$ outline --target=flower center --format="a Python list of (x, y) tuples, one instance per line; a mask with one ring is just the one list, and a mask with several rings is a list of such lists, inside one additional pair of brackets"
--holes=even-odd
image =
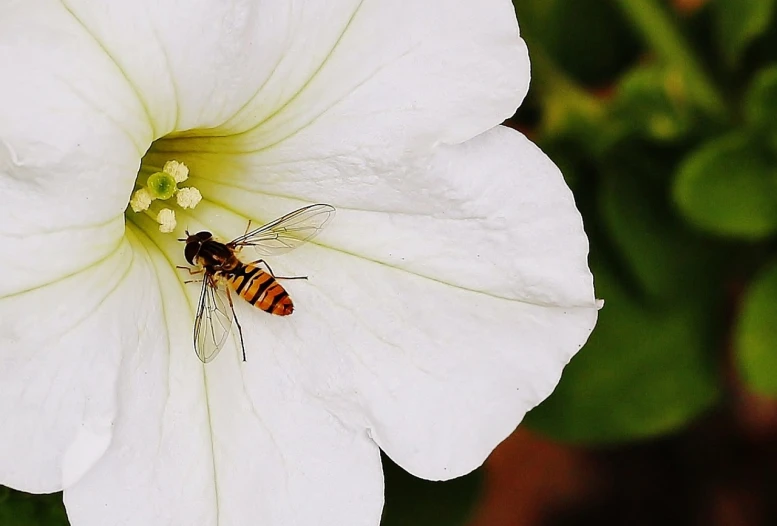
[(148, 179), (146, 185), (148, 191), (153, 198), (162, 200), (166, 200), (173, 196), (177, 189), (177, 184), (173, 176), (163, 171), (164, 172), (154, 172)]
[(161, 168), (142, 162), (136, 182), (135, 189), (130, 200), (126, 213), (131, 220), (133, 214), (146, 214), (158, 223), (160, 232), (167, 233), (173, 232), (177, 225), (175, 207), (186, 209), (195, 208), (202, 198), (198, 189), (191, 186), (178, 186), (188, 179), (189, 172), (188, 168), (184, 163), (169, 159)]

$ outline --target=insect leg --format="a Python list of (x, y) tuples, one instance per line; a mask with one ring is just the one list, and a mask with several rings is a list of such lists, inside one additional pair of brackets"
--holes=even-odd
[(306, 276), (300, 276), (288, 277), (276, 276), (267, 262), (263, 258), (249, 263), (253, 265), (257, 265), (261, 264), (265, 266), (271, 275), (276, 279), (287, 279), (291, 280), (298, 279), (303, 279), (307, 280), (309, 278)]
[[(250, 229), (252, 222), (249, 218), (246, 228), (246, 229), (243, 235), (244, 238), (248, 233)], [(236, 247), (230, 243), (227, 245), (231, 247), (238, 253), (242, 251), (243, 246), (238, 246)]]
[(234, 306), (229, 289), (230, 288), (226, 288), (226, 293), (230, 306), (233, 316), (233, 318), (238, 328), (238, 332), (239, 334), (242, 352), (242, 357), (244, 363), (246, 360), (246, 356), (243, 337), (242, 328), (236, 315), (234, 308)]
[(203, 268), (195, 270), (193, 270), (189, 267), (185, 266), (176, 266), (177, 269), (186, 270), (188, 271), (190, 275), (195, 275), (200, 274), (204, 272)]

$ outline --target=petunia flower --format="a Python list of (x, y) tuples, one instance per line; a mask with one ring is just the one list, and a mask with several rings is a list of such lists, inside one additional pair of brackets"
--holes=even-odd
[[(382, 510), (383, 488), (379, 448), (414, 475), (435, 480), (453, 478), (472, 471), (557, 384), (563, 367), (582, 346), (596, 322), (597, 311), (581, 219), (558, 168), (524, 136), (497, 124), (512, 114), (528, 90), (529, 62), (510, 1), (340, 0), (336, 1), (172, 0), (10, 0), (0, 6), (0, 418), (0, 483), (29, 492), (61, 491), (73, 525), (377, 525)], [(271, 316), (240, 300), (235, 306), (244, 333), (247, 361), (243, 363), (235, 334), (212, 363), (200, 363), (192, 348), (192, 327), (199, 286), (183, 271), (183, 231), (209, 230), (224, 241), (243, 233), (249, 218), (257, 225), (312, 202), (335, 206), (336, 216), (316, 240), (270, 261), (276, 274), (309, 277), (284, 284), (297, 306), (292, 317)], [(162, 200), (147, 180), (157, 172), (173, 177), (171, 196)], [(165, 165), (173, 160), (189, 168), (187, 177)]]

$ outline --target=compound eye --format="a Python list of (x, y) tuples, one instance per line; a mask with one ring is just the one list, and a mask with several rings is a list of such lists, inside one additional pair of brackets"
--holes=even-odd
[(190, 265), (194, 265), (194, 259), (197, 255), (201, 246), (199, 242), (193, 241), (195, 242), (189, 242), (185, 247), (184, 254), (187, 261)]

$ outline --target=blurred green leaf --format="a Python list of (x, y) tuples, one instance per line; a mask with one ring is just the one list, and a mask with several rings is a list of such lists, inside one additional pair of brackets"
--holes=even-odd
[(619, 84), (613, 106), (613, 110), (617, 119), (637, 134), (661, 141), (673, 141), (687, 134), (693, 122), (692, 102), (689, 98), (681, 72), (671, 67), (656, 63), (638, 65), (626, 75)]
[(664, 187), (639, 174), (639, 167), (629, 171), (624, 171), (606, 178), (603, 182), (599, 201), (607, 230), (632, 274), (637, 279), (641, 292), (654, 299), (672, 300), (688, 295), (715, 292), (710, 283), (720, 283), (716, 258), (711, 249), (684, 228), (673, 216), (667, 205)]
[(403, 470), (384, 455), (383, 460), (385, 483), (385, 506), (380, 526), (463, 526), (468, 523), (475, 504), (480, 494), (482, 476), (480, 470), (460, 478), (444, 482), (433, 482), (414, 477)]
[(751, 285), (743, 304), (736, 330), (737, 359), (739, 368), (746, 383), (757, 392), (777, 397), (777, 263), (773, 263), (771, 267), (761, 274)]
[(612, 3), (599, 0), (576, 0), (572, 2), (565, 0), (514, 0), (514, 4), (531, 51), (539, 44), (548, 52), (554, 63), (568, 75), (585, 84), (598, 86), (607, 85), (635, 59), (640, 49), (640, 45), (633, 31), (620, 12)]
[(543, 117), (541, 128), (544, 138), (550, 140), (570, 138), (587, 147), (590, 151), (597, 152), (603, 151), (609, 143), (613, 142), (610, 131), (604, 123), (604, 104), (598, 99), (571, 82), (543, 60), (544, 54), (535, 53), (534, 71), (538, 77), (538, 82), (546, 87), (541, 98)]
[[(601, 149), (599, 145), (607, 141), (602, 131), (607, 129), (603, 122), (605, 101), (590, 92), (578, 84), (560, 69), (541, 44), (534, 43), (532, 47), (531, 57), (532, 61), (532, 81), (534, 89), (530, 91), (527, 102), (534, 102), (541, 111), (541, 122), (533, 123), (533, 127), (538, 125), (544, 139), (577, 138), (590, 149), (596, 151)], [(520, 110), (518, 115), (524, 112)]]
[(68, 526), (67, 516), (63, 505), (61, 493), (46, 495), (34, 495), (16, 491), (0, 486), (0, 525), (5, 526)]
[(729, 65), (734, 65), (748, 44), (763, 33), (769, 26), (772, 21), (774, 13), (775, 0), (715, 0), (714, 3), (716, 27), (720, 44), (723, 54)]
[(714, 324), (709, 307), (703, 299), (691, 297), (648, 307), (632, 299), (612, 273), (600, 267), (595, 267), (597, 295), (606, 300), (597, 325), (588, 343), (567, 367), (555, 392), (542, 404), (527, 415), (527, 425), (558, 440), (592, 443), (610, 443), (666, 433), (678, 429), (715, 403), (720, 393), (711, 344), (714, 339)]
[(692, 153), (684, 160), (677, 173), (674, 189), (674, 197), (679, 208), (690, 222), (703, 229), (723, 235), (754, 239), (765, 237), (775, 232), (777, 228), (777, 159), (765, 148), (745, 134), (735, 133), (709, 142)]
[(619, 6), (623, 13), (661, 61), (681, 73), (685, 90), (689, 96), (705, 113), (718, 119), (724, 118), (728, 112), (725, 100), (717, 85), (709, 77), (702, 64), (697, 58), (695, 50), (688, 42), (686, 36), (679, 28), (677, 18), (663, 0), (613, 0)]
[(744, 99), (744, 113), (749, 125), (754, 128), (754, 132), (765, 138), (772, 148), (777, 152), (777, 104), (777, 65), (772, 65), (761, 70), (755, 77)]

